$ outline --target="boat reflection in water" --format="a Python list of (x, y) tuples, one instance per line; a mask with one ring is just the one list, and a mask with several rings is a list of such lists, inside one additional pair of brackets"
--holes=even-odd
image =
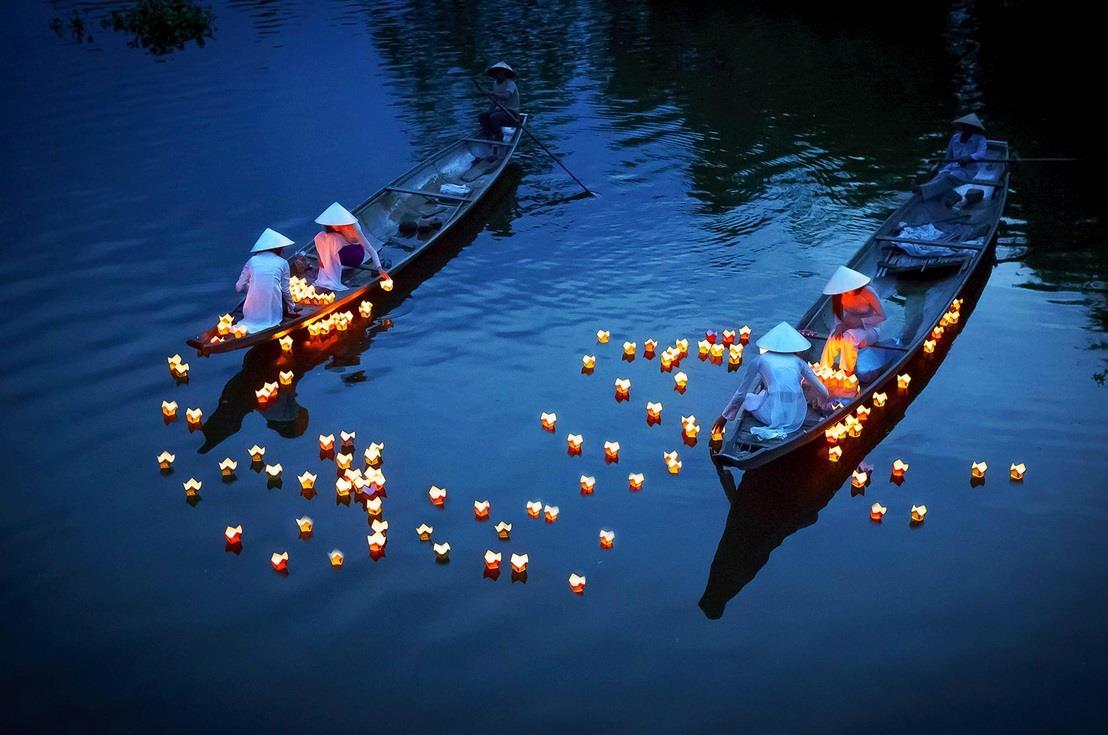
[[(767, 562), (771, 554), (791, 534), (816, 522), (819, 513), (850, 477), (854, 469), (899, 422), (912, 400), (922, 393), (975, 308), (991, 267), (982, 267), (966, 285), (959, 329), (948, 333), (932, 354), (918, 353), (908, 362), (906, 370), (911, 376), (910, 391), (898, 392), (895, 378), (880, 389), (888, 393), (888, 403), (882, 408), (874, 408), (859, 438), (843, 438), (840, 444), (844, 452), (837, 464), (827, 460), (828, 445), (821, 441), (812, 443), (763, 467), (745, 472), (737, 486), (733, 471), (720, 467), (716, 470), (731, 505), (724, 530), (710, 568), (706, 589), (698, 604), (709, 619), (722, 618), (726, 604), (752, 580)], [(885, 468), (875, 468), (874, 481), (883, 481)]]
[[(256, 410), (266, 419), (266, 426), (287, 439), (303, 435), (309, 424), (309, 411), (298, 403), (296, 388), (302, 378), (323, 363), (335, 368), (357, 365), (377, 334), (388, 330), (393, 322), (383, 316), (404, 301), (419, 285), (432, 276), (475, 239), (486, 226), (498, 230), (510, 221), (516, 210), (516, 194), (522, 171), (518, 163), (511, 162), (483, 199), (442, 237), (436, 246), (405, 269), (402, 278), (397, 279), (392, 292), (380, 294), (374, 301), (374, 318), (368, 322), (357, 318), (347, 332), (333, 332), (325, 338), (309, 338), (305, 329), (294, 334), (295, 343), (292, 352), (283, 352), (276, 340), (261, 344), (246, 352), (241, 370), (227, 382), (220, 397), (219, 404), (201, 426), (205, 439), (198, 452), (206, 453), (240, 430), (245, 417)], [(267, 382), (277, 381), (278, 371), (294, 372), (293, 383), (281, 387), (275, 398), (261, 405), (254, 391)], [(346, 372), (341, 379), (349, 383), (364, 381), (364, 370)]]

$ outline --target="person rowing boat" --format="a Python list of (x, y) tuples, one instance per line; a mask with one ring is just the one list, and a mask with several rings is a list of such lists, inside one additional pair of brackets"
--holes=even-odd
[(282, 249), (293, 244), (292, 240), (270, 228), (266, 228), (251, 249), (252, 255), (246, 263), (236, 284), (236, 292), (246, 291), (246, 297), (242, 307), (243, 316), (239, 323), (251, 334), (280, 324), (286, 312), (297, 314), (301, 309), (293, 302), (290, 291), (290, 269), (288, 261), (282, 255)]
[(877, 342), (879, 338), (878, 326), (887, 319), (879, 296), (870, 285), (870, 277), (841, 265), (825, 285), (823, 293), (831, 296), (834, 326), (824, 346), (820, 361), (822, 365), (833, 368), (837, 358), (840, 368), (849, 374), (853, 374), (860, 350)]
[(484, 92), (491, 97), (489, 107), (478, 116), (484, 137), (498, 141), (503, 140), (503, 128), (517, 126), (520, 110), (520, 100), (518, 88), (515, 81), (516, 73), (507, 63), (500, 61), (486, 69), (485, 74), (493, 79), (493, 88)]
[(751, 413), (762, 425), (751, 428), (751, 433), (762, 439), (782, 438), (798, 430), (804, 424), (809, 402), (823, 410), (827, 407), (830, 397), (829, 392), (809, 365), (799, 354), (811, 348), (810, 342), (786, 322), (781, 322), (756, 342), (760, 354), (745, 365), (735, 393), (713, 426), (713, 432), (722, 431), (728, 420), (740, 419), (743, 411)]
[(323, 231), (316, 235), (314, 241), (319, 260), (318, 273), (314, 285), (318, 288), (324, 288), (334, 291), (343, 291), (349, 289), (342, 281), (343, 267), (353, 268), (359, 266), (368, 259), (384, 281), (390, 277), (382, 265), (376, 249), (367, 238), (356, 216), (336, 201), (316, 218), (315, 222), (323, 226)]
[[(988, 158), (987, 147), (984, 124), (976, 114), (971, 113), (953, 120), (955, 131), (947, 147), (945, 158), (946, 162), (932, 179), (920, 185), (913, 186), (913, 191), (920, 194), (925, 201), (948, 194), (961, 185), (972, 182), (976, 177), (980, 162)], [(955, 203), (961, 198), (953, 194), (951, 204)]]

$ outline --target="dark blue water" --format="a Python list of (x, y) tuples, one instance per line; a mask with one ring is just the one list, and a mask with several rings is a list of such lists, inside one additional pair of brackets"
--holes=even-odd
[[(1015, 177), (995, 268), (947, 357), (885, 439), (865, 446), (879, 478), (859, 497), (835, 467), (790, 465), (720, 480), (705, 449), (680, 444), (679, 416), (695, 414), (706, 428), (730, 395), (735, 374), (689, 359), (686, 395), (651, 360), (619, 361), (622, 341), (697, 339), (705, 330), (750, 325), (758, 332), (804, 313), (826, 278), (892, 210), (944, 140), (947, 120), (969, 105), (1026, 155), (1090, 155), (1086, 137), (1049, 110), (1064, 53), (996, 40), (1026, 16), (992, 7), (922, 12), (913, 27), (776, 10), (684, 9), (627, 3), (217, 3), (214, 38), (162, 57), (144, 53), (96, 20), (118, 4), (56, 2), (5, 7), (0, 130), (6, 176), (0, 220), (11, 246), (2, 306), (10, 318), (0, 369), (5, 419), (1, 731), (159, 731), (389, 728), (400, 732), (813, 730), (1092, 731), (1105, 723), (1106, 440), (1104, 233), (1095, 165), (1024, 167)], [(258, 230), (269, 225), (302, 242), (315, 234), (311, 219), (334, 199), (353, 205), (436, 148), (469, 131), (478, 108), (466, 76), (503, 56), (515, 65), (535, 130), (602, 198), (588, 200), (535, 146), (526, 146), (491, 200), (442, 250), (398, 285), (401, 297), (373, 325), (326, 351), (296, 358), (296, 390), (263, 413), (250, 399), (278, 367), (271, 352), (194, 357), (190, 382), (174, 386), (163, 360), (232, 304), (234, 281)], [(384, 444), (390, 541), (384, 559), (368, 558), (365, 513), (337, 503), (314, 437), (342, 429)], [(481, 575), (485, 548), (530, 554), (527, 583)], [(282, 488), (268, 489), (245, 454), (255, 442), (286, 469)], [(205, 433), (160, 420), (164, 399), (205, 410)], [(436, 565), (413, 529), (425, 521), (454, 548), (450, 565)], [(92, 42), (48, 28), (77, 10), (90, 20)], [(555, 525), (527, 519), (523, 503), (537, 498), (562, 508)], [(888, 484), (880, 471), (899, 456), (912, 464), (904, 486)], [(294, 475), (319, 472), (319, 495), (302, 498)], [(225, 552), (223, 528), (244, 525), (242, 553)], [(216, 465), (226, 455), (239, 461), (237, 482), (222, 484)], [(679, 477), (665, 474), (661, 453), (677, 448), (685, 465)], [(193, 475), (204, 482), (201, 502), (189, 505), (180, 484)], [(153, 458), (165, 448), (177, 453), (173, 474), (161, 477)], [(990, 462), (987, 484), (970, 488), (969, 463)], [(566, 457), (564, 433), (585, 434), (583, 456)], [(645, 425), (645, 401), (664, 402), (662, 426)], [(631, 401), (611, 399), (616, 376), (633, 380)], [(623, 444), (619, 465), (603, 463), (604, 440)], [(431, 484), (449, 488), (445, 510), (427, 502)], [(288, 550), (290, 574), (274, 574), (268, 557)], [(475, 522), (470, 503), (490, 499), (492, 520)], [(911, 504), (930, 508), (923, 528), (908, 527)], [(1009, 462), (1030, 465), (1022, 485), (1007, 481)], [(298, 540), (295, 517), (315, 519), (313, 538)], [(558, 412), (556, 434), (539, 430), (540, 411)], [(597, 476), (595, 496), (579, 496), (579, 474)], [(588, 575), (583, 597), (567, 589), (570, 572)], [(890, 507), (883, 525), (867, 518), (874, 499)], [(579, 373), (584, 352), (599, 354), (595, 375)], [(497, 541), (492, 524), (514, 522), (511, 542)], [(599, 528), (616, 530), (615, 549), (598, 548)], [(630, 471), (647, 474), (641, 493), (626, 490)], [(329, 568), (327, 551), (344, 550), (345, 568)], [(595, 345), (596, 329), (611, 329), (611, 344)]]

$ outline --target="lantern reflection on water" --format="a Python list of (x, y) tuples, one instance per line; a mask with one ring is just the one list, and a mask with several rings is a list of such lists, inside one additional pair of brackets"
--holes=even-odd
[(432, 538), (433, 528), (432, 526), (426, 524), (422, 524), (416, 528), (419, 539), (424, 542), (428, 541)]
[(601, 529), (599, 532), (599, 537), (600, 547), (604, 549), (609, 549), (613, 548), (615, 535), (614, 531)]
[(160, 469), (165, 470), (170, 469), (175, 459), (175, 455), (168, 451), (164, 451), (158, 455), (156, 459)]
[(549, 431), (554, 431), (556, 427), (557, 417), (556, 413), (552, 412), (542, 412), (540, 416), (541, 424), (543, 429)]
[(526, 504), (526, 509), (529, 517), (534, 518), (538, 518), (542, 511), (542, 503), (539, 501), (528, 501)]
[(447, 496), (447, 488), (442, 488), (432, 485), (428, 492), (428, 496), (431, 503), (436, 506), (443, 506)]
[(335, 568), (339, 568), (343, 566), (344, 562), (344, 553), (337, 549), (333, 549), (328, 555), (331, 566)]
[(1023, 481), (1027, 469), (1026, 465), (1022, 463), (1016, 464), (1012, 463), (1010, 469), (1010, 479), (1016, 481)]

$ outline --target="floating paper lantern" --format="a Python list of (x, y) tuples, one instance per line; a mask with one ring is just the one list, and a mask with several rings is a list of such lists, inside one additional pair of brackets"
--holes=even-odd
[(178, 408), (178, 404), (174, 401), (163, 401), (161, 405), (161, 409), (164, 417), (167, 419), (174, 419), (176, 416)]
[(669, 348), (663, 351), (660, 357), (660, 369), (663, 371), (670, 371), (676, 356), (674, 354)]
[(842, 447), (838, 446), (833, 446), (828, 449), (828, 458), (829, 462), (838, 462), (842, 455), (843, 451)]
[(367, 536), (367, 543), (371, 554), (378, 554), (384, 551), (387, 541), (387, 537), (382, 533), (376, 532)]
[(420, 540), (425, 542), (430, 540), (432, 538), (433, 528), (432, 526), (425, 524), (421, 524), (416, 530)]
[(827, 428), (824, 433), (827, 443), (832, 446), (836, 445), (842, 438), (844, 431), (839, 423)]
[(184, 482), (183, 486), (186, 496), (193, 497), (198, 496), (203, 483), (195, 478), (191, 478)]
[(526, 572), (529, 560), (528, 555), (526, 554), (515, 554), (513, 553), (510, 558), (510, 562), (513, 573), (521, 573)]
[(625, 341), (623, 344), (623, 355), (630, 357), (635, 357), (637, 349), (637, 344), (634, 342)]
[(615, 381), (615, 392), (618, 400), (624, 400), (630, 397), (629, 396), (631, 387), (631, 383), (630, 379), (618, 378)]
[(280, 553), (272, 553), (270, 561), (274, 570), (278, 572), (287, 572), (289, 556), (288, 551)]
[(156, 457), (160, 470), (166, 470), (170, 469), (175, 459), (175, 455), (168, 451), (164, 451)]
[(389, 277), (380, 280), (380, 285), (383, 291), (387, 292), (391, 292), (394, 287), (394, 281)]
[(584, 594), (586, 583), (586, 577), (582, 575), (577, 575), (576, 573), (572, 573), (568, 579), (570, 589), (577, 594)]
[(590, 371), (593, 370), (595, 366), (596, 358), (594, 355), (586, 355), (588, 354), (582, 356), (583, 371), (584, 370)]
[(707, 339), (698, 341), (697, 345), (698, 347), (698, 356), (703, 360), (709, 356), (712, 345)]
[(725, 436), (725, 427), (718, 427), (713, 425), (711, 432), (711, 441), (714, 443), (718, 443), (722, 442)]
[(246, 325), (242, 324), (236, 324), (233, 328), (232, 332), (235, 338), (240, 338), (245, 337), (248, 332)]
[(374, 442), (369, 444), (364, 453), (364, 459), (366, 464), (373, 468), (379, 467), (383, 460), (383, 443), (378, 443)]
[(733, 366), (737, 366), (741, 365), (744, 351), (742, 344), (735, 344), (730, 346), (729, 351), (729, 364)]
[(530, 518), (538, 518), (542, 511), (542, 503), (539, 501), (528, 501), (526, 504), (526, 510)]
[(337, 549), (333, 549), (328, 555), (331, 566), (335, 568), (341, 568), (344, 563), (344, 553)]
[(451, 548), (450, 544), (447, 541), (441, 544), (437, 543), (433, 544), (433, 551), (438, 562), (445, 562), (449, 560)]
[(602, 530), (599, 531), (599, 537), (600, 547), (604, 549), (611, 549), (614, 544), (615, 532), (610, 530)]
[(863, 422), (867, 421), (872, 410), (867, 407), (863, 405), (858, 407), (856, 411), (857, 419), (859, 422)]
[(976, 461), (971, 463), (971, 477), (978, 479), (982, 479), (985, 477), (988, 467), (987, 462), (983, 461), (978, 462)]
[(909, 467), (908, 463), (904, 462), (900, 459), (896, 459), (892, 464), (892, 477), (903, 478)]
[(683, 393), (686, 388), (688, 380), (688, 376), (683, 372), (679, 372), (674, 375), (675, 390)]
[(937, 341), (941, 339), (945, 331), (942, 326), (935, 326), (931, 332), (931, 339)]
[(502, 553), (493, 551), (489, 548), (484, 555), (484, 561), (486, 569), (493, 570), (499, 569), (502, 558)]
[(227, 478), (234, 476), (237, 466), (237, 462), (228, 457), (218, 463), (221, 474), (222, 477)]
[(610, 338), (610, 331), (606, 330), (598, 330), (596, 334), (597, 342), (601, 344), (604, 344), (608, 342)]
[(655, 353), (657, 345), (656, 341), (652, 339), (647, 339), (644, 343), (644, 349), (643, 347), (644, 357), (649, 358), (653, 357)]
[(557, 506), (547, 505), (544, 508), (544, 518), (547, 523), (555, 523), (560, 513), (560, 509)]
[(178, 363), (170, 365), (170, 372), (175, 378), (184, 379), (188, 377), (190, 369), (189, 363), (184, 363), (178, 362)]
[(924, 341), (923, 346), (923, 352), (929, 354), (933, 353), (935, 349), (936, 343), (934, 340), (929, 339)]
[(869, 478), (866, 472), (859, 470), (855, 470), (852, 474), (852, 486), (856, 488), (862, 488), (866, 486)]
[(330, 434), (326, 435), (320, 434), (318, 438), (320, 449), (326, 452), (332, 451), (334, 449), (335, 439), (335, 434)]
[(243, 528), (241, 524), (236, 526), (227, 526), (225, 530), (225, 538), (227, 543), (233, 545), (241, 543)]
[(907, 390), (909, 385), (911, 381), (911, 376), (907, 373), (897, 375), (897, 382), (899, 390)]
[(200, 426), (204, 414), (200, 408), (188, 408), (186, 411), (186, 420), (190, 426)]
[(344, 453), (340, 452), (335, 458), (337, 468), (340, 470), (348, 470), (352, 465), (353, 454), (349, 453)]
[(356, 438), (356, 432), (350, 432), (340, 431), (340, 440), (342, 448), (347, 449), (353, 449)]
[(480, 501), (474, 501), (473, 506), (475, 518), (481, 520), (487, 519), (489, 515), (490, 503), (488, 500), (482, 500)]
[(1025, 464), (1021, 463), (1019, 464), (1011, 464), (1010, 471), (1010, 479), (1016, 481), (1023, 481), (1027, 468)]
[(661, 420), (662, 409), (663, 407), (660, 402), (647, 402), (646, 406), (647, 420), (650, 422), (657, 422)]
[(579, 434), (569, 434), (567, 437), (568, 450), (570, 454), (580, 454), (582, 450), (583, 440), (583, 436)]
[(314, 522), (309, 516), (303, 516), (295, 520), (301, 534), (311, 534), (314, 527)]
[(267, 477), (271, 480), (276, 480), (280, 479), (283, 469), (280, 463), (273, 465), (266, 465), (265, 470)]
[(644, 483), (644, 473), (631, 473), (628, 477), (629, 489), (635, 491), (641, 490)]
[(676, 452), (673, 452), (674, 459), (666, 459), (666, 465), (667, 469), (670, 474), (675, 475), (679, 474), (682, 467), (682, 461), (676, 458)]
[(608, 462), (618, 462), (620, 449), (620, 445), (618, 441), (605, 441), (604, 446), (605, 457)]
[(587, 495), (593, 494), (595, 486), (595, 476), (580, 475), (580, 494)]
[(344, 498), (348, 496), (353, 488), (353, 482), (345, 477), (338, 477), (336, 480), (336, 493), (338, 497)]
[(879, 522), (882, 520), (884, 515), (887, 511), (887, 507), (876, 502), (871, 505), (870, 514), (871, 520)]
[(386, 483), (386, 479), (383, 473), (379, 470), (371, 468), (366, 471), (366, 483), (369, 488), (375, 492), (379, 491), (383, 491)]
[(681, 420), (682, 426), (682, 432), (685, 438), (691, 440), (695, 440), (699, 433), (700, 427), (696, 422), (696, 418), (693, 414), (687, 417), (682, 416)]
[(366, 300), (360, 302), (358, 309), (360, 316), (367, 319), (371, 317), (372, 314), (373, 304)]
[(442, 488), (432, 485), (428, 492), (428, 496), (431, 503), (436, 506), (443, 506), (447, 496), (447, 488)]
[(682, 338), (675, 341), (674, 347), (682, 359), (688, 355), (689, 342), (687, 338)]
[(389, 525), (388, 521), (378, 519), (374, 519), (370, 524), (372, 531), (383, 535), (387, 535)]
[(293, 338), (290, 336), (284, 336), (278, 340), (278, 341), (283, 352), (291, 352), (294, 342)]
[(709, 358), (713, 364), (722, 364), (723, 353), (728, 349), (722, 344), (715, 344), (710, 347), (709, 354)]
[(730, 329), (726, 329), (722, 331), (723, 345), (730, 346), (734, 343), (736, 336), (735, 330)]
[(911, 508), (911, 521), (915, 523), (922, 523), (925, 519), (927, 513), (927, 509), (925, 505), (915, 506), (914, 504)]
[(744, 345), (748, 343), (752, 332), (751, 328), (748, 326), (742, 326), (738, 331), (739, 341)]
[(847, 435), (853, 438), (857, 438), (861, 436), (863, 428), (861, 422), (856, 419), (852, 416), (847, 416), (845, 419)]
[(555, 412), (542, 412), (540, 416), (541, 424), (543, 429), (549, 431), (554, 431), (556, 426), (557, 416)]
[(705, 333), (705, 341), (710, 344), (714, 344), (717, 342), (718, 336), (716, 332), (712, 330), (707, 330)]
[(288, 386), (292, 384), (294, 377), (294, 371), (279, 371), (279, 381), (281, 385)]
[(878, 393), (874, 393), (872, 396), (873, 404), (876, 407), (882, 407), (886, 404), (887, 400), (887, 394), (883, 392)]
[(383, 500), (379, 497), (373, 497), (366, 500), (366, 509), (367, 513), (370, 518), (379, 518), (383, 511)]
[(216, 325), (218, 334), (223, 335), (229, 334), (232, 330), (234, 319), (232, 315), (226, 313), (219, 316), (217, 325)]
[(303, 490), (309, 490), (314, 488), (317, 477), (318, 476), (310, 472), (306, 471), (297, 477)]
[(253, 463), (259, 463), (263, 461), (266, 450), (265, 448), (258, 445), (253, 445), (248, 451), (249, 455)]
[(495, 529), (499, 539), (504, 540), (509, 540), (510, 538), (512, 528), (512, 524), (502, 521), (496, 524)]

